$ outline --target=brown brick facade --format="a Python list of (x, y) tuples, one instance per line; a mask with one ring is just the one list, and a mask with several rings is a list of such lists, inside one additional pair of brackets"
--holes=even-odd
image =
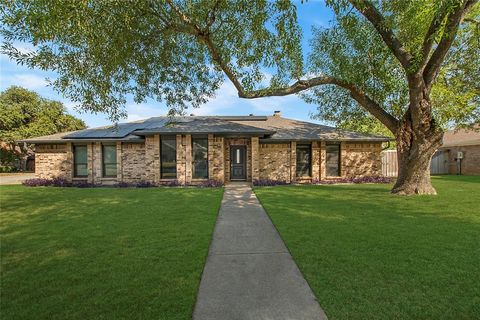
[[(117, 154), (117, 178), (103, 178), (102, 173), (102, 142), (87, 143), (88, 178), (73, 178), (73, 151), (71, 143), (64, 144), (44, 145), (40, 144), (36, 146), (36, 176), (42, 178), (60, 177), (70, 180), (86, 180), (93, 183), (104, 184), (119, 182), (133, 182), (148, 181), (154, 183), (163, 183), (169, 180), (160, 180), (160, 147), (161, 135), (147, 136), (144, 143), (138, 143), (116, 142)], [(312, 142), (311, 161), (311, 178), (296, 178), (296, 142), (270, 143), (261, 143), (258, 137), (246, 138), (226, 138), (209, 134), (208, 139), (208, 171), (210, 179), (226, 182), (230, 181), (230, 145), (245, 145), (247, 152), (246, 161), (247, 181), (259, 179), (269, 179), (300, 183), (318, 179), (325, 179), (325, 142), (316, 141)], [(381, 143), (357, 143), (341, 142), (341, 166), (340, 171), (342, 177), (381, 175), (381, 161), (380, 157)], [(181, 184), (197, 184), (200, 180), (192, 180), (192, 152), (191, 135), (176, 135), (177, 179)], [(474, 158), (475, 152), (470, 152), (470, 157)]]
[(448, 172), (451, 174), (458, 174), (460, 171), (460, 165), (457, 159), (457, 152), (463, 152), (463, 158), (461, 161), (461, 173), (465, 175), (480, 175), (480, 145), (471, 145), (469, 146), (460, 146), (450, 147), (444, 150), (447, 156)]

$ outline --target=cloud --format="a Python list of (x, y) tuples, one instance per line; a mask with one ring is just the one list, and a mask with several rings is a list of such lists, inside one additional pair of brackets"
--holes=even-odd
[(38, 75), (31, 73), (23, 73), (21, 74), (10, 74), (6, 76), (2, 77), (2, 86), (8, 87), (14, 85), (21, 86), (31, 90), (39, 89), (47, 87), (48, 83), (47, 79)]

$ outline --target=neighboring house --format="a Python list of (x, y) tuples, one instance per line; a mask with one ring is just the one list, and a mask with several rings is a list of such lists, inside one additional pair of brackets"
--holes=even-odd
[(224, 181), (250, 181), (260, 179), (271, 179), (298, 183), (338, 177), (357, 177), (371, 175), (381, 175), (380, 153), (384, 142), (390, 138), (339, 130), (326, 126), (283, 118), (278, 111), (272, 116), (191, 116), (174, 118), (158, 117), (113, 126), (89, 129), (29, 139), (25, 142), (35, 144), (36, 162), (36, 176), (42, 178), (60, 177), (70, 180), (85, 180), (95, 183), (106, 183), (147, 181), (162, 184), (176, 179), (183, 184), (193, 184), (209, 179)]
[(480, 131), (459, 129), (460, 130), (451, 130), (444, 133), (442, 145), (432, 158), (432, 163), (431, 170), (432, 174), (455, 174), (476, 175), (480, 175)]

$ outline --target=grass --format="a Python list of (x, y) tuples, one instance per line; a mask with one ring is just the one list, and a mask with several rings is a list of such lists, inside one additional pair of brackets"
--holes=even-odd
[(287, 186), (255, 188), (255, 192), (266, 209), (330, 320), (335, 319), (480, 319), (480, 177), (441, 176), (432, 178), (439, 195), (433, 196), (402, 197), (389, 194), (390, 185)]
[(0, 224), (1, 240), (1, 319), (190, 319), (222, 195), (222, 189), (169, 189), (165, 188), (133, 189), (98, 188), (92, 189), (7, 186), (0, 188), (1, 218)]

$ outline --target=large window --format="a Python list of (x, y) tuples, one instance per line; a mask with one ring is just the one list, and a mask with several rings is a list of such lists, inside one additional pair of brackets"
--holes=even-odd
[(87, 146), (83, 145), (78, 145), (80, 146), (75, 146), (73, 147), (74, 157), (74, 176), (77, 177), (86, 177), (88, 176), (87, 165)]
[(310, 177), (311, 175), (311, 145), (309, 144), (297, 144), (296, 151), (296, 176), (299, 177)]
[(116, 145), (103, 145), (102, 148), (102, 156), (103, 176), (106, 177), (116, 177), (117, 175), (117, 158)]
[(161, 179), (176, 179), (177, 175), (176, 170), (176, 137), (162, 137), (161, 140)]
[(326, 175), (329, 176), (340, 176), (340, 145), (338, 144), (333, 144), (331, 145), (326, 145)]
[(193, 137), (192, 140), (192, 147), (193, 169), (193, 179), (208, 179), (208, 138), (197, 138)]

